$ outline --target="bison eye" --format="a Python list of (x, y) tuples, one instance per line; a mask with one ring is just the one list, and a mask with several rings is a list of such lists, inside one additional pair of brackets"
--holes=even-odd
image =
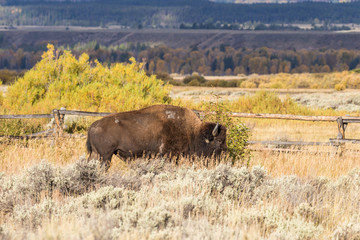
[(210, 139), (209, 141), (206, 137), (205, 140), (205, 142), (208, 143), (210, 142)]

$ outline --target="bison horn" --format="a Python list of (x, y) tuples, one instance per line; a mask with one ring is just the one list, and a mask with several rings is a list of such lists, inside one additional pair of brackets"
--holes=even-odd
[(214, 137), (218, 136), (219, 132), (219, 123), (217, 123), (212, 132), (212, 134)]

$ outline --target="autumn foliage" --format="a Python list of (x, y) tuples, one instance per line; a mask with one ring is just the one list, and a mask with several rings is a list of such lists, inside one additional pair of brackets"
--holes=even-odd
[(142, 64), (138, 64), (132, 57), (129, 64), (119, 63), (107, 67), (96, 60), (93, 62), (89, 60), (89, 56), (84, 53), (78, 59), (69, 51), (63, 51), (55, 50), (53, 45), (48, 44), (48, 49), (42, 56), (42, 60), (37, 63), (34, 68), (28, 71), (23, 77), (18, 79), (13, 85), (9, 87), (2, 104), (5, 112), (12, 113), (45, 113), (57, 108), (64, 107), (71, 109), (75, 109), (93, 111), (107, 111), (111, 112), (122, 111), (143, 107), (159, 103), (169, 103), (169, 87), (159, 80), (154, 76), (147, 76), (142, 69)]

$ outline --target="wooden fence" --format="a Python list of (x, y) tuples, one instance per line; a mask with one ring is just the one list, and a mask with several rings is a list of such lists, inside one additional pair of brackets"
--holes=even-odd
[[(336, 143), (340, 143), (351, 142), (356, 143), (360, 142), (360, 139), (346, 139), (345, 134), (346, 128), (349, 123), (360, 123), (360, 117), (354, 117), (346, 116), (342, 117), (332, 116), (311, 116), (295, 115), (273, 114), (262, 114), (244, 113), (232, 112), (228, 114), (232, 117), (245, 118), (279, 119), (286, 120), (291, 120), (321, 122), (336, 122), (338, 129), (338, 136), (335, 138), (331, 138), (329, 143), (309, 142), (285, 142), (263, 141), (249, 141), (249, 144), (257, 144), (255, 143), (266, 144), (291, 145), (318, 145)], [(108, 115), (112, 113), (104, 112), (90, 112), (84, 111), (66, 110), (64, 107), (59, 110), (55, 109), (51, 114), (41, 114), (19, 115), (0, 115), (0, 119), (20, 119), (43, 118), (54, 118), (54, 126), (49, 130), (23, 136), (0, 136), (3, 137), (19, 139), (24, 138), (26, 139), (31, 138), (48, 137), (57, 136), (63, 133), (63, 128), (65, 115), (89, 116), (94, 117), (100, 117)], [(200, 116), (204, 116), (205, 112), (194, 110), (194, 112)], [(215, 114), (213, 111), (206, 114)]]
[(335, 142), (335, 141), (340, 142), (344, 142), (349, 141), (354, 143), (356, 142), (360, 142), (360, 139), (346, 139), (345, 135), (345, 131), (348, 124), (351, 123), (360, 123), (360, 117), (340, 116), (312, 116), (294, 115), (272, 114), (263, 114), (243, 113), (238, 113), (234, 112), (229, 115), (233, 117), (246, 118), (253, 118), (274, 119), (293, 120), (306, 121), (310, 121), (333, 122), (337, 122), (338, 132), (338, 134), (336, 138), (331, 138), (330, 141)]

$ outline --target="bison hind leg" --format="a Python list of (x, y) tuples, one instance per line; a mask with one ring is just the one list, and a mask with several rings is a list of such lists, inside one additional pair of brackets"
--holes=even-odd
[(111, 160), (112, 156), (114, 153), (108, 153), (104, 154), (98, 153), (99, 152), (93, 150), (90, 154), (87, 160), (87, 161), (96, 160), (100, 162), (101, 167), (105, 169), (106, 172), (110, 167)]
[(106, 171), (110, 168), (111, 162), (111, 160), (113, 153), (109, 154), (106, 154), (100, 157), (100, 161), (101, 167), (103, 167), (105, 170)]
[(87, 161), (96, 160), (100, 160), (101, 157), (99, 153), (94, 149), (94, 151), (93, 149), (90, 153), (89, 151), (89, 155)]

